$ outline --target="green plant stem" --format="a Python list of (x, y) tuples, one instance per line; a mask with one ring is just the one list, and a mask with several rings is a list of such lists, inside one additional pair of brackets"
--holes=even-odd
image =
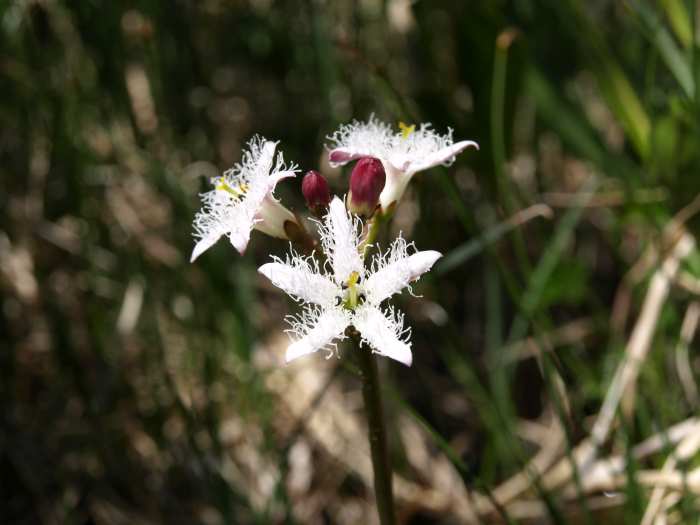
[(360, 253), (363, 259), (367, 256), (369, 249), (371, 248), (377, 237), (382, 224), (387, 221), (389, 217), (385, 217), (382, 212), (377, 212), (370, 220), (368, 230), (366, 235), (360, 246)]
[[(353, 337), (357, 347), (358, 364), (362, 381), (362, 387), (363, 397), (368, 426), (368, 432), (374, 476), (374, 486), (376, 502), (381, 525), (394, 525), (396, 521), (395, 516), (392, 483), (392, 472), (388, 452), (384, 417), (376, 359), (369, 349), (363, 348), (358, 336)], [(364, 259), (378, 236), (381, 226), (390, 219), (391, 213), (384, 214), (378, 210), (370, 220), (366, 235), (359, 248), (361, 256)]]
[(392, 487), (392, 473), (388, 454), (386, 434), (376, 358), (367, 348), (363, 349), (358, 341), (358, 362), (362, 379), (362, 388), (365, 410), (367, 417), (369, 440), (373, 467), (376, 502), (381, 525), (394, 525), (396, 521), (394, 507)]

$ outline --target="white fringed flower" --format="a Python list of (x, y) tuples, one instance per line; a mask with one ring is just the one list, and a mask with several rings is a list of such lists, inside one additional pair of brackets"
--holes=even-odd
[(240, 162), (212, 181), (215, 186), (214, 190), (202, 194), (202, 210), (196, 214), (194, 222), (195, 236), (198, 240), (191, 255), (192, 262), (224, 235), (228, 235), (233, 246), (243, 255), (246, 248), (253, 228), (274, 237), (287, 238), (284, 228), (285, 221), (296, 221), (295, 216), (275, 199), (273, 192), (278, 182), (286, 177), (294, 177), (298, 170), (295, 164), (286, 166), (281, 151), (275, 159), (276, 142), (268, 141), (262, 137), (256, 136), (248, 142), (248, 151), (244, 151)]
[(376, 352), (411, 366), (412, 358), (410, 343), (410, 329), (404, 328), (403, 315), (390, 306), (382, 309), (382, 302), (410, 285), (433, 266), (442, 255), (436, 251), (418, 251), (401, 237), (395, 240), (388, 252), (374, 256), (369, 268), (365, 268), (360, 252), (360, 222), (349, 215), (342, 201), (336, 197), (330, 204), (329, 211), (320, 227), (321, 243), (328, 262), (328, 271), (323, 271), (314, 256), (304, 257), (293, 252), (284, 261), (278, 258), (260, 267), (259, 272), (295, 299), (306, 304), (302, 313), (299, 317), (288, 316), (291, 327), (288, 331), (293, 341), (286, 351), (286, 362), (322, 349), (329, 351), (329, 356), (335, 352), (337, 342), (345, 338), (345, 329), (352, 324), (361, 334), (362, 340)]
[(343, 125), (332, 135), (327, 138), (332, 142), (329, 153), (330, 164), (335, 167), (340, 166), (357, 159), (365, 157), (375, 157), (381, 161), (386, 171), (386, 184), (380, 196), (380, 206), (386, 211), (392, 203), (399, 201), (414, 174), (441, 164), (447, 166), (454, 162), (456, 155), (469, 147), (478, 148), (478, 143), (471, 141), (454, 142), (451, 129), (443, 136), (434, 131), (430, 123), (422, 124), (417, 128), (400, 123), (401, 130), (395, 133), (389, 125), (379, 121), (372, 115), (367, 122), (354, 121), (349, 124)]

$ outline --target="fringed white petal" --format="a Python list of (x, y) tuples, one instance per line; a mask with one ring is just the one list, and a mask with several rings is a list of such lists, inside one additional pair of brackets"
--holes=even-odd
[(340, 292), (340, 288), (328, 278), (320, 273), (317, 261), (311, 257), (305, 258), (293, 253), (285, 262), (275, 257), (275, 262), (264, 264), (257, 271), (266, 276), (273, 284), (297, 300), (324, 306), (332, 306), (336, 297)]
[(418, 129), (405, 136), (401, 132), (394, 135), (390, 159), (394, 165), (407, 171), (410, 165), (416, 164), (429, 157), (435, 153), (451, 146), (454, 144), (452, 129), (448, 128), (447, 133), (443, 135), (436, 132), (430, 123), (420, 124)]
[(400, 236), (394, 242), (388, 252), (376, 255), (373, 260), (371, 274), (365, 281), (364, 288), (370, 302), (377, 304), (408, 287), (423, 274), (430, 270), (433, 264), (443, 255), (436, 251), (421, 251), (408, 255), (409, 249), (415, 250), (414, 244), (407, 242)]
[(268, 185), (268, 192), (271, 193), (275, 190), (277, 184), (282, 180), (288, 178), (294, 178), (298, 170), (296, 169), (291, 170), (286, 168), (284, 171), (275, 172), (271, 173), (267, 181)]
[(344, 202), (336, 196), (330, 204), (328, 212), (320, 228), (320, 233), (323, 249), (331, 263), (336, 281), (339, 285), (348, 279), (352, 272), (357, 272), (362, 276), (364, 272), (364, 266), (358, 250), (359, 242), (359, 232), (361, 225), (359, 221), (351, 217), (345, 207)]
[(272, 237), (283, 239), (288, 239), (284, 224), (288, 221), (296, 223), (297, 220), (293, 213), (285, 207), (269, 193), (268, 193), (258, 207), (258, 211), (255, 217), (255, 223), (254, 228)]
[(379, 204), (384, 211), (388, 210), (392, 203), (399, 201), (412, 177), (399, 169), (389, 162), (383, 162), (386, 174), (386, 181), (385, 186), (382, 191), (379, 198)]
[(448, 165), (455, 161), (457, 155), (469, 147), (474, 147), (478, 150), (478, 144), (473, 141), (461, 141), (453, 144), (427, 154), (424, 156), (415, 160), (409, 164), (408, 169), (411, 174), (421, 171), (426, 170), (439, 165)]
[(358, 308), (353, 316), (352, 323), (361, 334), (363, 341), (372, 347), (375, 352), (410, 366), (412, 362), (412, 354), (409, 340), (410, 334), (410, 328), (404, 328), (403, 321), (403, 314), (395, 311), (391, 307), (382, 312), (378, 307), (366, 304)]
[(337, 353), (337, 341), (345, 338), (344, 332), (349, 323), (348, 314), (341, 308), (322, 309), (314, 306), (306, 308), (299, 317), (290, 316), (286, 317), (291, 327), (287, 331), (293, 342), (287, 349), (285, 359), (287, 363), (302, 356), (315, 352), (322, 349), (328, 351), (327, 358)]
[(223, 232), (217, 233), (213, 232), (206, 236), (202, 238), (196, 243), (191, 255), (190, 262), (194, 262), (201, 254), (207, 250), (217, 242), (223, 233)]
[(334, 168), (345, 165), (349, 162), (365, 157), (374, 156), (373, 151), (368, 149), (360, 150), (352, 150), (348, 148), (337, 148), (330, 150), (328, 156), (329, 164)]
[(390, 126), (380, 121), (371, 115), (367, 122), (362, 122), (355, 120), (351, 123), (342, 125), (333, 135), (327, 137), (332, 144), (329, 150), (329, 161), (332, 166), (336, 167), (356, 159), (369, 156), (385, 159), (390, 151), (393, 137), (393, 132)]
[(196, 214), (194, 222), (195, 236), (198, 240), (191, 256), (192, 262), (205, 251), (215, 244), (222, 235), (230, 234), (233, 229), (251, 229), (253, 225), (253, 218), (245, 216), (239, 202), (220, 191), (214, 190), (202, 194), (202, 209)]
[[(245, 253), (250, 237), (251, 228), (247, 228), (243, 224), (241, 228), (236, 227), (229, 232), (229, 239), (231, 243), (238, 252), (242, 255)], [(252, 226), (252, 220), (251, 223)]]
[(273, 164), (275, 150), (278, 142), (268, 141), (261, 137), (261, 147), (259, 156), (255, 161), (257, 171), (262, 176), (267, 176), (270, 172), (272, 168), (272, 162)]

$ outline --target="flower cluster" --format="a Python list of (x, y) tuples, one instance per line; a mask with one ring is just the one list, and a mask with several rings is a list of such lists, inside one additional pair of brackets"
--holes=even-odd
[[(347, 202), (331, 195), (326, 179), (316, 171), (309, 171), (302, 182), (302, 192), (310, 210), (321, 219), (317, 221), (321, 250), (309, 249), (317, 244), (298, 219), (272, 195), (278, 182), (298, 173), (296, 165), (286, 166), (281, 152), (275, 156), (276, 143), (257, 137), (251, 139), (241, 161), (214, 181), (214, 189), (202, 195), (203, 207), (194, 220), (196, 244), (192, 254), (193, 261), (225, 234), (240, 253), (244, 253), (253, 228), (274, 237), (291, 240), (311, 253), (305, 256), (293, 249), (284, 259), (274, 256), (272, 261), (260, 267), (258, 271), (302, 306), (301, 314), (287, 317), (291, 342), (286, 352), (286, 362), (325, 349), (329, 356), (337, 353), (337, 343), (353, 332), (375, 352), (408, 365), (412, 362), (410, 330), (404, 326), (404, 315), (385, 302), (430, 270), (441, 255), (438, 251), (419, 251), (399, 235), (385, 252), (377, 250), (369, 262), (365, 260), (380, 220), (389, 217), (411, 178), (417, 172), (440, 164), (449, 165), (462, 150), (477, 144), (470, 141), (453, 142), (451, 129), (446, 135), (439, 135), (426, 123), (417, 128), (401, 124), (398, 133), (372, 116), (366, 123), (356, 122), (343, 126), (330, 137), (329, 161), (336, 166), (358, 160), (351, 176)], [(370, 219), (369, 227), (364, 229), (360, 216)]]

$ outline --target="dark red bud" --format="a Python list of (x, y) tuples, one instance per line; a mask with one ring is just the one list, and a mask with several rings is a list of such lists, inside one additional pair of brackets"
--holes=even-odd
[(351, 174), (350, 181), (350, 187), (348, 208), (351, 212), (369, 217), (373, 214), (377, 206), (380, 195), (385, 185), (386, 177), (384, 167), (379, 159), (370, 157), (366, 157), (359, 160), (355, 165)]
[(321, 215), (329, 205), (331, 198), (329, 187), (326, 179), (317, 171), (311, 170), (307, 172), (302, 181), (302, 193), (310, 210), (316, 215)]

